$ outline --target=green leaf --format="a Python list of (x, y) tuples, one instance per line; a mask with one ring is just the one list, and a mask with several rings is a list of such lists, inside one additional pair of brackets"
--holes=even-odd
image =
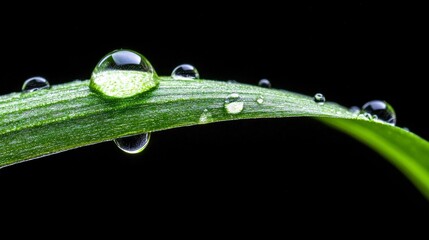
[(387, 159), (405, 174), (428, 199), (429, 197), (429, 143), (418, 136), (401, 128), (392, 126), (388, 124), (378, 124), (375, 122), (352, 120), (329, 118), (331, 119), (320, 119), (324, 122), (354, 137), (360, 141), (368, 145)]
[(173, 80), (167, 77), (161, 77), (158, 87), (135, 97), (120, 99), (107, 99), (96, 93), (90, 91), (88, 80), (52, 86), (50, 90), (43, 90), (27, 93), (12, 93), (0, 97), (0, 167), (83, 146), (111, 140), (125, 136), (174, 128), (222, 121), (257, 118), (275, 118), (305, 116), (314, 117), (353, 136), (373, 148), (397, 167), (429, 198), (429, 143), (414, 134), (382, 122), (369, 120), (363, 117), (354, 115), (345, 108), (335, 103), (317, 104), (311, 97), (282, 90), (269, 89), (243, 84), (233, 84), (219, 81), (203, 80)]

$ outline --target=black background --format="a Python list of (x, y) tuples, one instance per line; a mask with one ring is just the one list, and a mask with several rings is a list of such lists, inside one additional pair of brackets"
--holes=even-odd
[[(190, 63), (197, 67), (202, 78), (237, 81), (256, 85), (260, 78), (268, 78), (274, 87), (311, 95), (320, 91), (330, 100), (346, 106), (361, 105), (370, 100), (381, 99), (393, 104), (398, 116), (398, 126), (406, 127), (428, 140), (427, 115), (427, 70), (422, 66), (427, 56), (423, 53), (425, 25), (421, 11), (422, 6), (373, 3), (369, 0), (335, 4), (305, 2), (281, 6), (253, 5), (247, 4), (237, 8), (227, 5), (193, 5), (184, 3), (169, 9), (160, 8), (114, 7), (108, 11), (78, 10), (69, 15), (54, 11), (49, 14), (25, 14), (24, 20), (4, 19), (2, 26), (2, 50), (0, 94), (19, 91), (24, 80), (32, 76), (43, 76), (53, 84), (89, 78), (93, 68), (102, 56), (117, 48), (130, 48), (146, 56), (160, 75), (168, 75), (177, 64)], [(189, 217), (199, 220), (220, 219), (224, 222), (239, 222), (279, 224), (288, 219), (303, 224), (323, 222), (328, 218), (344, 221), (359, 219), (402, 222), (429, 216), (429, 203), (396, 168), (369, 148), (349, 137), (309, 118), (290, 118), (225, 122), (153, 133), (149, 147), (139, 155), (126, 155), (109, 142), (81, 148), (0, 169), (1, 199), (22, 203), (19, 208), (51, 210), (61, 216), (77, 214), (109, 217), (113, 213), (131, 213), (141, 218), (160, 217)], [(71, 210), (86, 207), (91, 210)], [(150, 211), (160, 214), (148, 215)]]

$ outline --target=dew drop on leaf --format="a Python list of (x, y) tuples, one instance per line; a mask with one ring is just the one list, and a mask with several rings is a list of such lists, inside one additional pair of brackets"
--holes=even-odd
[(133, 135), (135, 136), (130, 136), (119, 138), (114, 140), (114, 143), (123, 151), (130, 154), (134, 154), (142, 152), (147, 146), (149, 142), (151, 133), (143, 133), (145, 134)]
[(314, 101), (320, 105), (323, 105), (326, 101), (326, 99), (324, 95), (320, 93), (316, 93), (314, 96)]
[(24, 92), (31, 92), (43, 89), (48, 89), (50, 88), (50, 84), (49, 83), (45, 78), (41, 77), (32, 77), (28, 79), (23, 83), (22, 90)]
[(188, 80), (199, 79), (200, 77), (197, 69), (193, 66), (189, 64), (183, 64), (178, 66), (172, 71), (171, 76), (172, 78), (178, 80)]
[(262, 79), (258, 82), (258, 86), (265, 88), (271, 88), (271, 82), (267, 79)]
[(235, 80), (227, 80), (227, 83), (232, 84), (236, 84), (239, 82)]
[(356, 115), (360, 113), (361, 109), (357, 106), (353, 106), (349, 108), (349, 111), (354, 114)]
[(121, 49), (112, 52), (103, 57), (98, 63), (94, 69), (90, 81), (90, 89), (95, 92), (100, 94), (108, 98), (125, 98), (135, 96), (145, 92), (157, 86), (158, 84), (158, 79), (155, 70), (147, 59), (141, 54), (131, 50)]
[(383, 121), (392, 125), (396, 125), (396, 115), (394, 110), (392, 106), (385, 101), (378, 100), (374, 100), (368, 102), (363, 105), (362, 110), (363, 112), (372, 115), (374, 119), (375, 118), (379, 120)]
[(244, 107), (244, 103), (241, 98), (241, 96), (237, 93), (233, 93), (229, 95), (228, 95), (225, 100), (224, 103), (224, 107), (228, 114), (236, 114), (241, 113)]

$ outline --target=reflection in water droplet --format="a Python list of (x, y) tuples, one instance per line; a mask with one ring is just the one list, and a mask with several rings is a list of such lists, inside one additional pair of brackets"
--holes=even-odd
[(316, 93), (314, 96), (314, 101), (320, 105), (323, 105), (326, 101), (326, 99), (324, 95), (320, 93)]
[(376, 119), (383, 121), (392, 125), (396, 125), (396, 115), (394, 110), (392, 106), (386, 102), (385, 101), (377, 100), (373, 100), (363, 105), (362, 110), (364, 113), (368, 113), (368, 114), (376, 117)]
[(262, 87), (267, 88), (271, 88), (271, 84), (269, 80), (267, 79), (261, 79), (258, 83), (259, 86)]
[(142, 152), (147, 146), (149, 142), (151, 133), (145, 133), (143, 134), (142, 134), (115, 139), (114, 142), (121, 150), (127, 153), (134, 154)]
[(358, 116), (363, 116), (365, 118), (369, 120), (373, 120), (374, 118), (372, 114), (364, 112), (365, 113), (362, 113)]
[(198, 72), (196, 68), (193, 66), (189, 64), (184, 64), (177, 66), (172, 72), (171, 76), (173, 79), (180, 80), (186, 80), (199, 79), (200, 77)]
[(264, 101), (264, 100), (263, 96), (259, 96), (256, 100), (256, 101), (258, 104), (262, 104)]
[(124, 98), (131, 97), (149, 90), (157, 86), (158, 82), (155, 71), (147, 59), (142, 55), (134, 51), (121, 49), (114, 51), (106, 55), (96, 66), (93, 71), (90, 82), (90, 89), (96, 93), (100, 93), (104, 96), (111, 98)]
[(203, 112), (200, 116), (199, 121), (200, 124), (204, 124), (212, 121), (212, 116), (210, 112), (206, 109), (205, 108)]
[(24, 92), (31, 92), (43, 89), (48, 89), (50, 88), (50, 84), (49, 83), (45, 78), (41, 77), (33, 77), (28, 79), (23, 83), (22, 90)]
[(239, 94), (235, 93), (231, 93), (233, 94), (228, 95), (226, 99), (225, 98), (224, 106), (225, 110), (230, 114), (236, 114), (241, 113), (244, 107), (244, 103), (241, 98)]

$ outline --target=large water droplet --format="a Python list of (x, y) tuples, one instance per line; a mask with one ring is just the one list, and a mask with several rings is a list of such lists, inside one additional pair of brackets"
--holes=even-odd
[(103, 57), (96, 66), (92, 74), (90, 82), (90, 89), (96, 93), (100, 93), (104, 96), (110, 98), (125, 98), (135, 96), (151, 89), (158, 85), (158, 80), (155, 71), (147, 59), (143, 55), (131, 50), (120, 49), (112, 52)]
[(202, 114), (200, 115), (199, 122), (201, 124), (205, 124), (212, 121), (212, 114), (207, 110), (209, 109), (204, 109)]
[(259, 86), (262, 87), (267, 88), (271, 88), (271, 82), (267, 79), (261, 79), (258, 83)]
[(142, 152), (147, 146), (149, 142), (151, 133), (145, 133), (143, 134), (142, 134), (115, 139), (114, 142), (121, 150), (127, 153), (134, 154)]
[(371, 115), (376, 116), (377, 119), (383, 121), (392, 125), (396, 125), (396, 115), (394, 110), (392, 106), (386, 102), (385, 101), (377, 100), (373, 100), (363, 105), (362, 110), (365, 113), (367, 113)]
[(244, 107), (244, 103), (241, 98), (241, 96), (237, 93), (233, 93), (229, 95), (228, 95), (224, 103), (225, 110), (230, 114), (236, 114), (241, 113)]
[(43, 89), (48, 89), (50, 88), (50, 84), (49, 83), (45, 78), (41, 77), (33, 77), (28, 79), (23, 83), (22, 90), (22, 91), (27, 92), (31, 92)]
[(196, 68), (193, 66), (189, 64), (183, 64), (178, 66), (173, 70), (171, 75), (173, 79), (182, 80), (186, 80), (199, 79), (199, 74)]
[(324, 95), (320, 93), (316, 93), (314, 96), (314, 101), (320, 105), (323, 105), (326, 101), (326, 99)]

